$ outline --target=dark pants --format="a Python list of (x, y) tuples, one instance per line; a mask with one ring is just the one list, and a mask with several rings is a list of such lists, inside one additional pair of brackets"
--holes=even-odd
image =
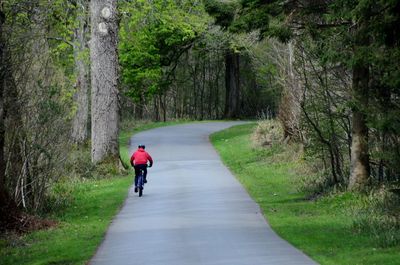
[(138, 178), (139, 173), (140, 175), (140, 170), (143, 170), (143, 174), (144, 180), (146, 180), (147, 172), (147, 164), (138, 164), (140, 165), (136, 165), (134, 166), (135, 172), (135, 186), (137, 186)]

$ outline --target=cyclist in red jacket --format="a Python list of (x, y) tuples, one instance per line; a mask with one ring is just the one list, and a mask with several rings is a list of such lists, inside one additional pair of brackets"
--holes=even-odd
[[(137, 192), (137, 177), (140, 172), (140, 170), (143, 170), (144, 174), (144, 183), (148, 183), (146, 178), (147, 174), (147, 167), (152, 167), (153, 163), (153, 159), (152, 158), (145, 150), (145, 145), (139, 145), (137, 151), (135, 151), (131, 157), (130, 162), (132, 166), (135, 170), (135, 192)], [(149, 161), (149, 165), (147, 164)]]

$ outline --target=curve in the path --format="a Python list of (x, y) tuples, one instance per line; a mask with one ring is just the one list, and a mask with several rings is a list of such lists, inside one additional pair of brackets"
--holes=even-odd
[(112, 222), (104, 240), (90, 264), (95, 265), (136, 265), (265, 265), (270, 264), (295, 265), (317, 264), (304, 254), (277, 236), (268, 225), (256, 204), (223, 164), (207, 138), (211, 133), (239, 123), (233, 122), (212, 122), (210, 123), (199, 123), (158, 128), (135, 135), (131, 140), (131, 152), (135, 149), (138, 143), (143, 143), (155, 160), (154, 167), (149, 169), (148, 182), (145, 188), (143, 197), (139, 198), (132, 188), (122, 209)]

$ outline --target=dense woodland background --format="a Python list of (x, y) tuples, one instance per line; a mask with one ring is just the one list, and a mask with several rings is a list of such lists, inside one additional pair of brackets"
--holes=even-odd
[(278, 119), (283, 129), (282, 143), (302, 143), (305, 159), (312, 162), (319, 171), (315, 179), (309, 184), (313, 193), (347, 189), (362, 192), (383, 187), (390, 194), (399, 194), (400, 168), (400, 15), (400, 1), (345, 0), (281, 1), (243, 0), (238, 1), (196, 0), (94, 0), (90, 1), (78, 0), (1, 0), (0, 5), (0, 116), (0, 211), (2, 229), (8, 227), (20, 212), (39, 214), (49, 210), (52, 187), (80, 160), (70, 156), (78, 150), (92, 150), (83, 154), (95, 164), (84, 164), (90, 168), (105, 162), (118, 164), (118, 129), (128, 120), (143, 120), (164, 121), (175, 119), (202, 120), (227, 119)]

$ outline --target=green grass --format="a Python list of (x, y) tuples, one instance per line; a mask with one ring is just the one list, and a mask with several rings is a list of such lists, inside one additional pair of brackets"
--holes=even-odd
[(25, 235), (20, 236), (14, 235), (6, 240), (2, 240), (0, 254), (2, 264), (85, 264), (91, 257), (102, 240), (105, 232), (112, 218), (116, 214), (127, 194), (132, 179), (129, 177), (120, 177), (111, 179), (93, 180), (85, 182), (70, 183), (74, 200), (66, 209), (53, 215), (51, 219), (59, 221), (59, 226), (51, 229), (33, 232)]
[(317, 200), (305, 200), (306, 195), (298, 190), (300, 181), (303, 163), (302, 159), (288, 159), (293, 156), (293, 147), (275, 146), (268, 148), (254, 148), (251, 143), (250, 136), (256, 124), (247, 124), (234, 127), (214, 134), (210, 137), (225, 163), (237, 177), (255, 201), (259, 204), (272, 227), (279, 235), (303, 251), (319, 263), (336, 265), (341, 264), (355, 265), (382, 264), (400, 264), (400, 247), (392, 247), (382, 248), (368, 232), (359, 232), (355, 230), (351, 213), (353, 207), (359, 199), (357, 195), (350, 193), (342, 193), (323, 197)]

